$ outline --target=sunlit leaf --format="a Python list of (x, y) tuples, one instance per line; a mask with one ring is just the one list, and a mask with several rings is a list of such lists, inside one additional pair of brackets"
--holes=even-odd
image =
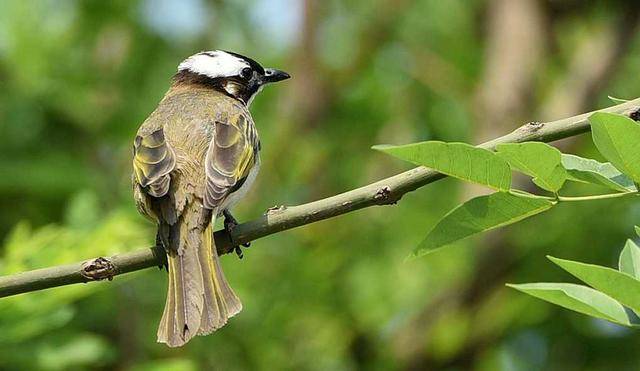
[(475, 234), (514, 223), (549, 209), (555, 204), (545, 199), (520, 196), (502, 192), (498, 192), (493, 194), (474, 198), (457, 207), (444, 216), (428, 234), (425, 239), (414, 251), (413, 256), (420, 256)]
[(636, 279), (640, 279), (640, 248), (631, 240), (627, 240), (625, 246), (620, 255), (619, 260), (619, 270), (632, 276), (636, 278)]
[(561, 188), (565, 181), (567, 176), (566, 171), (561, 164), (561, 152), (552, 146), (539, 142), (527, 142), (525, 143), (511, 143), (499, 144), (496, 148), (498, 155), (507, 161), (511, 167), (532, 177), (535, 184), (542, 188), (555, 193)]
[(373, 148), (417, 165), (426, 166), (444, 174), (464, 180), (484, 185), (499, 190), (505, 191), (509, 190), (511, 182), (511, 172), (508, 164), (493, 152), (463, 143), (448, 143), (436, 141), (429, 141), (399, 146), (382, 145), (374, 146)]
[(633, 313), (628, 313), (620, 303), (603, 293), (586, 286), (566, 283), (531, 283), (527, 284), (508, 284), (508, 286), (543, 300), (577, 312), (629, 326), (635, 323), (637, 319)]
[(629, 307), (635, 311), (640, 313), (640, 281), (628, 274), (606, 267), (549, 257), (548, 258), (565, 270), (594, 288), (608, 295), (622, 304)]
[(597, 148), (607, 160), (611, 162), (614, 166), (627, 175), (635, 182), (640, 182), (640, 140), (640, 125), (626, 116), (601, 112), (597, 112), (590, 116), (589, 120), (591, 124), (593, 140)]
[(562, 154), (562, 164), (567, 171), (569, 180), (600, 185), (618, 191), (633, 191), (635, 188), (633, 181), (623, 174), (610, 163), (602, 163), (592, 159), (583, 158), (578, 156), (567, 154)]

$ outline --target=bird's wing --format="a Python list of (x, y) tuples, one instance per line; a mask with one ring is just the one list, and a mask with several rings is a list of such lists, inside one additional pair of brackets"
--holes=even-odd
[(256, 163), (259, 146), (259, 140), (250, 115), (244, 110), (238, 109), (217, 117), (214, 126), (215, 131), (207, 152), (205, 163), (207, 181), (205, 189), (204, 206), (210, 209), (216, 209), (228, 195), (239, 188), (246, 179), (251, 169)]
[(163, 128), (158, 129), (146, 135), (137, 135), (134, 141), (134, 153), (133, 164), (134, 174), (133, 178), (137, 204), (140, 211), (147, 215), (152, 216), (151, 209), (148, 204), (148, 199), (145, 195), (137, 193), (143, 192), (149, 195), (157, 198), (166, 195), (169, 190), (170, 180), (170, 172), (174, 169), (176, 161), (174, 152), (165, 139)]

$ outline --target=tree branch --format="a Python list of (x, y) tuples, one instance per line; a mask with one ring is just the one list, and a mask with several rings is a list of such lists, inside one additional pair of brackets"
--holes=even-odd
[[(270, 209), (261, 217), (239, 225), (234, 229), (230, 237), (223, 229), (214, 233), (218, 253), (222, 255), (232, 251), (231, 237), (239, 245), (272, 234), (333, 217), (371, 206), (394, 204), (405, 194), (445, 177), (433, 170), (422, 167), (418, 167), (360, 188), (324, 199), (297, 206), (283, 206)], [(72, 264), (46, 268), (0, 277), (0, 297), (4, 297), (59, 286), (107, 279), (111, 280), (114, 276), (161, 265), (165, 256), (155, 248), (149, 248), (106, 258), (102, 257)], [(548, 142), (577, 135), (589, 131), (588, 117), (591, 113), (584, 114), (548, 123), (529, 123), (508, 134), (480, 145), (481, 148), (494, 149), (498, 143), (514, 143), (528, 141), (537, 141)], [(610, 107), (601, 111), (624, 114), (637, 118), (640, 107), (640, 97), (628, 102)]]

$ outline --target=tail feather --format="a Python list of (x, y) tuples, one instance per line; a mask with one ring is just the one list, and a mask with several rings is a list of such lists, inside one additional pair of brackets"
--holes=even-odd
[[(204, 229), (198, 225), (197, 218), (185, 218), (179, 220), (177, 224), (171, 228), (172, 231), (179, 230), (179, 236), (174, 235), (167, 239), (174, 242), (168, 252), (168, 293), (165, 307), (158, 331), (158, 341), (174, 347), (183, 345), (196, 335), (206, 335), (225, 325), (228, 319), (239, 312), (242, 307), (240, 301), (226, 281), (220, 265), (213, 238), (213, 226), (215, 219)], [(196, 226), (189, 225), (195, 222)]]
[(227, 308), (228, 318), (232, 317), (239, 313), (242, 309), (242, 305), (239, 299), (233, 290), (228, 283), (224, 275), (222, 268), (220, 264), (219, 258), (216, 253), (213, 261), (215, 268), (216, 280), (220, 289), (219, 296), (225, 304), (226, 310)]
[[(206, 229), (203, 238), (203, 247), (200, 251), (201, 261), (206, 262), (203, 266), (203, 279), (205, 282), (205, 289), (204, 296), (206, 305), (202, 317), (201, 325), (198, 334), (205, 335), (210, 333), (225, 325), (228, 319), (238, 313), (242, 307), (239, 299), (228, 284), (222, 271), (213, 238), (213, 230), (212, 226), (215, 220), (213, 220)], [(232, 311), (228, 310), (231, 307), (240, 309)], [(223, 281), (219, 280), (222, 276)]]
[(205, 310), (202, 316), (199, 332), (198, 335), (205, 335), (212, 332), (221, 327), (225, 324), (224, 314), (215, 294), (216, 290), (214, 279), (214, 270), (212, 254), (208, 246), (212, 246), (209, 242), (210, 238), (207, 235), (211, 232), (209, 227), (208, 227), (203, 237), (204, 241), (203, 248), (199, 250), (200, 259), (204, 262), (202, 271), (205, 289)]
[(186, 248), (182, 255), (172, 254), (168, 255), (169, 271), (169, 286), (166, 305), (158, 332), (158, 341), (173, 347), (183, 345), (196, 335), (200, 325), (200, 320), (204, 305), (203, 295), (202, 276), (195, 249)]
[(160, 324), (159, 325), (157, 337), (159, 342), (167, 343), (169, 338), (170, 333), (170, 329), (173, 329), (174, 325), (174, 316), (172, 315), (175, 311), (175, 289), (174, 280), (169, 279), (168, 288), (166, 302)]

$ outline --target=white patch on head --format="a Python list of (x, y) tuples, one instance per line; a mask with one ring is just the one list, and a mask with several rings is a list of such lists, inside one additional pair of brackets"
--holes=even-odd
[(191, 56), (178, 65), (178, 71), (182, 71), (186, 70), (213, 78), (237, 76), (239, 75), (243, 68), (250, 67), (249, 63), (235, 56), (223, 51), (216, 50), (212, 51), (199, 53)]

